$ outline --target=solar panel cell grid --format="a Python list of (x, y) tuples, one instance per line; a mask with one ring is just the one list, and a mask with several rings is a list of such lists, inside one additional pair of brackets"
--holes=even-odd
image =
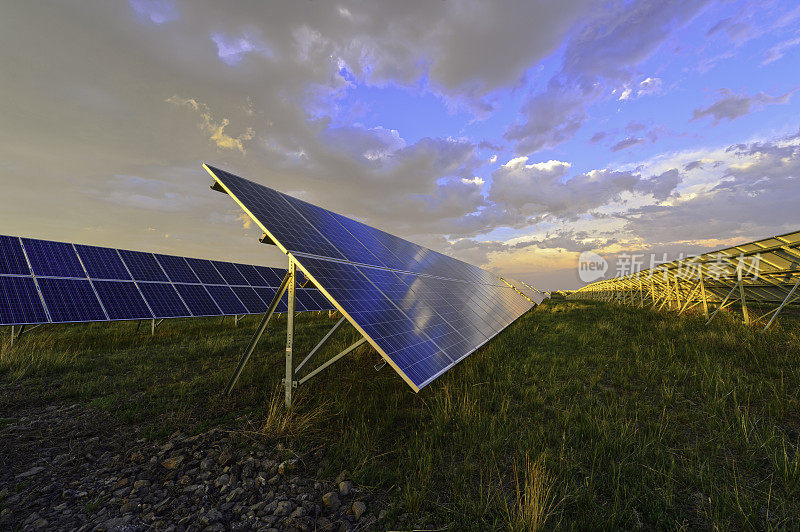
[(25, 257), (19, 237), (15, 237), (0, 235), (0, 274), (21, 275), (32, 275)]
[(235, 264), (235, 265), (239, 272), (246, 280), (249, 285), (254, 287), (263, 286), (268, 286), (263, 278), (259, 273), (255, 266), (251, 265), (243, 264)]
[(210, 285), (206, 287), (213, 300), (225, 315), (242, 315), (248, 313), (246, 308), (239, 299), (230, 287), (225, 286)]
[(231, 287), (238, 298), (245, 307), (248, 313), (255, 314), (260, 313), (264, 313), (267, 309), (268, 302), (264, 303), (253, 288), (244, 286)]
[(226, 284), (223, 278), (214, 266), (209, 260), (192, 258), (186, 258), (187, 262), (195, 274), (203, 284)]
[(154, 317), (133, 281), (115, 281), (99, 280), (92, 283), (103, 305), (110, 320), (150, 319)]
[(86, 274), (80, 262), (72, 244), (24, 238), (22, 242), (35, 276), (42, 276), (80, 278), (86, 278)]
[(126, 267), (115, 249), (84, 245), (76, 245), (75, 247), (89, 277), (93, 279), (100, 279), (131, 280), (131, 277)]
[(134, 279), (138, 281), (168, 282), (166, 275), (156, 260), (153, 254), (127, 250), (119, 250), (120, 255), (131, 273)]
[(192, 317), (191, 313), (181, 299), (173, 285), (166, 283), (138, 282), (137, 285), (152, 311), (155, 318), (167, 318)]
[(233, 286), (243, 286), (249, 284), (233, 263), (217, 261), (211, 261), (216, 269), (222, 276), (226, 284)]
[(195, 284), (175, 284), (175, 286), (186, 305), (194, 316), (219, 316), (224, 315), (209, 294), (204, 286)]
[(100, 321), (106, 321), (107, 317), (88, 279), (48, 278), (39, 278), (37, 282), (41, 290), (42, 296), (49, 312), (51, 322), (56, 323)]
[(46, 323), (48, 319), (32, 277), (13, 277), (0, 275), (0, 325), (31, 324)]
[(155, 257), (158, 262), (167, 275), (170, 281), (174, 283), (200, 283), (199, 279), (192, 270), (184, 257), (177, 256), (156, 254)]

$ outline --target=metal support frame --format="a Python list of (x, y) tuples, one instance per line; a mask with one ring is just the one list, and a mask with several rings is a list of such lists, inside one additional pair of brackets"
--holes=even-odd
[(296, 293), (296, 266), (294, 261), (290, 259), (289, 263), (288, 276), (287, 325), (286, 354), (286, 370), (284, 382), (285, 390), (285, 404), (287, 409), (291, 408), (292, 400), (292, 390), (294, 385), (293, 376), (293, 350), (294, 328), (295, 299)]
[(780, 312), (788, 302), (800, 284), (800, 277), (786, 297), (782, 302), (779, 307), (775, 310), (773, 315), (769, 321), (766, 325), (763, 330), (765, 331), (769, 328)]
[(316, 368), (301, 379), (296, 380), (295, 376), (299, 371), (325, 344), (347, 319), (343, 315), (338, 321), (299, 364), (294, 368), (294, 328), (297, 269), (296, 263), (290, 255), (288, 271), (246, 350), (240, 359), (236, 369), (230, 379), (226, 388), (225, 394), (229, 395), (239, 378), (277, 307), (284, 293), (287, 293), (287, 321), (285, 359), (285, 376), (282, 382), (284, 387), (285, 403), (287, 410), (292, 407), (293, 389), (303, 384), (366, 342), (367, 338), (363, 337)]
[(743, 283), (743, 277), (742, 268), (741, 266), (737, 268), (738, 285), (740, 293), (740, 297), (742, 308), (743, 320), (746, 325), (750, 324), (749, 314), (746, 302), (745, 291)]
[(43, 323), (38, 323), (40, 324), (28, 325), (23, 324), (19, 326), (18, 332), (15, 325), (11, 325), (10, 338), (10, 342), (9, 347), (13, 347), (16, 340), (20, 338), (23, 334), (28, 333), (33, 330), (47, 324)]
[(734, 285), (722, 301), (719, 306), (710, 317), (705, 324), (707, 325), (711, 322), (718, 312), (723, 308), (730, 297), (734, 291), (739, 286), (735, 283)]

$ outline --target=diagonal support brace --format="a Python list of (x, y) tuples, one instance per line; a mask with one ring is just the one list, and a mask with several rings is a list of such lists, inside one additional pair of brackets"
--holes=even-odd
[(246, 351), (242, 356), (237, 367), (228, 384), (225, 392), (226, 396), (230, 394), (242, 372), (244, 367), (248, 361), (267, 326), (279, 303), (288, 286), (291, 275), (287, 273), (268, 308), (267, 312), (264, 316)]
[(301, 385), (328, 367), (360, 346), (366, 342), (366, 338), (362, 337), (362, 338), (332, 358), (298, 381), (298, 385)]
[(297, 366), (294, 371), (295, 374), (299, 372), (299, 371), (306, 363), (327, 341), (340, 326), (346, 321), (346, 317), (341, 317), (337, 322), (329, 331), (302, 361)]

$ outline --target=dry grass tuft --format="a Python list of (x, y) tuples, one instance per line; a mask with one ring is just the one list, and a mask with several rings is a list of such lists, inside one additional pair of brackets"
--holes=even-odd
[(515, 499), (512, 505), (506, 500), (505, 504), (507, 523), (510, 530), (532, 532), (542, 530), (549, 517), (553, 514), (555, 508), (554, 489), (555, 478), (546, 468), (542, 457), (532, 462), (526, 452), (521, 472), (520, 466), (515, 458), (513, 469), (515, 480)]

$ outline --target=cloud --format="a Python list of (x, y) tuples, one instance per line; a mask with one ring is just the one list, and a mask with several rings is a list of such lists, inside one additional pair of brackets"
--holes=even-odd
[(705, 108), (701, 107), (694, 110), (690, 123), (708, 116), (712, 117), (712, 124), (716, 125), (723, 120), (733, 121), (735, 119), (748, 114), (769, 105), (782, 104), (788, 103), (792, 95), (797, 89), (785, 93), (779, 96), (770, 96), (762, 92), (752, 96), (733, 93), (730, 89), (723, 88), (718, 91), (720, 97), (716, 102)]
[(780, 59), (790, 50), (800, 45), (800, 37), (797, 37), (783, 41), (772, 47), (767, 51), (761, 65), (767, 65)]
[(611, 147), (611, 151), (615, 152), (627, 149), (632, 147), (638, 145), (645, 143), (645, 139), (638, 137), (628, 137), (618, 142)]
[[(610, 92), (606, 84), (617, 86), (629, 84), (634, 74), (632, 69), (653, 54), (668, 38), (675, 29), (683, 26), (705, 7), (707, 1), (684, 0), (676, 2), (663, 2), (656, 0), (644, 0), (636, 3), (620, 3), (613, 8), (600, 10), (596, 16), (578, 28), (565, 47), (563, 62), (560, 71), (555, 74), (541, 92), (532, 91), (527, 97), (522, 109), (523, 118), (520, 122), (510, 125), (504, 135), (506, 139), (515, 143), (515, 154), (522, 155), (553, 147), (573, 137), (583, 124), (586, 117), (586, 107)], [(658, 78), (648, 77), (636, 86), (636, 95), (654, 94), (660, 90), (662, 81)], [(628, 99), (634, 92), (634, 88), (626, 88), (619, 99)]]
[(178, 11), (174, 3), (169, 0), (129, 0), (129, 3), (137, 15), (144, 20), (148, 20), (153, 23), (159, 25), (174, 20), (178, 18)]
[(217, 147), (225, 149), (238, 151), (242, 154), (246, 153), (244, 142), (252, 140), (255, 135), (254, 129), (249, 127), (246, 130), (235, 137), (225, 133), (225, 128), (230, 125), (230, 121), (227, 117), (218, 121), (213, 118), (207, 105), (199, 102), (195, 99), (189, 98), (182, 98), (176, 95), (164, 100), (175, 105), (186, 107), (200, 113), (202, 121), (199, 127), (208, 134), (210, 135), (209, 140), (213, 141)]
[(649, 77), (639, 82), (637, 86), (633, 88), (626, 85), (618, 100), (622, 101), (649, 95), (659, 94), (662, 89), (662, 80), (658, 78)]
[(224, 62), (229, 65), (235, 65), (241, 62), (245, 55), (251, 52), (257, 52), (268, 57), (272, 57), (272, 53), (267, 45), (258, 38), (251, 35), (236, 37), (229, 37), (221, 33), (212, 33), (211, 38), (216, 45), (218, 57)]

